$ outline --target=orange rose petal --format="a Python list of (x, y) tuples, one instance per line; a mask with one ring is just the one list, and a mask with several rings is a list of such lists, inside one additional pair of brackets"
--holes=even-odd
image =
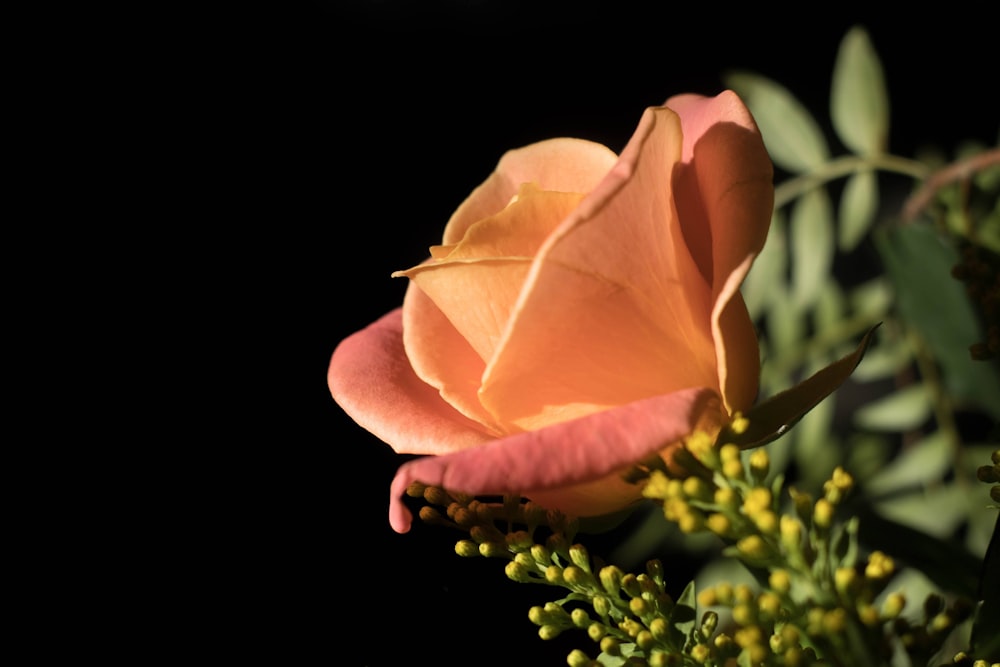
[(525, 184), (519, 191), (517, 198), (501, 211), (470, 226), (462, 240), (458, 244), (431, 249), (435, 259), (405, 271), (395, 272), (393, 276), (408, 276), (434, 303), (485, 362), (492, 357), (530, 268), (534, 255), (556, 227), (579, 204), (582, 194), (541, 191), (533, 184)]
[[(693, 430), (715, 397), (713, 392), (703, 389), (687, 389), (650, 398), (535, 431), (521, 433), (449, 455), (421, 458), (405, 463), (399, 468), (391, 485), (390, 523), (397, 532), (404, 533), (410, 529), (412, 516), (401, 500), (408, 486), (414, 481), (472, 495), (521, 494), (531, 497), (531, 491), (554, 491), (546, 496), (556, 504), (549, 508), (568, 511), (572, 508), (558, 506), (558, 489), (601, 479), (648, 457), (668, 444), (679, 440)], [(623, 508), (613, 496), (614, 503), (601, 508), (601, 513), (609, 513)]]
[(773, 167), (753, 118), (739, 97), (729, 90), (713, 98), (683, 94), (669, 99), (665, 105), (677, 112), (684, 128), (683, 167), (677, 170), (674, 180), (675, 196), (685, 238), (703, 275), (711, 280), (713, 301), (712, 318), (718, 360), (719, 378), (727, 410), (747, 410), (756, 395), (759, 367), (756, 337), (738, 289), (766, 240), (773, 206)]
[(416, 284), (410, 283), (404, 298), (403, 315), (403, 343), (406, 355), (416, 376), (439, 391), (441, 398), (466, 417), (480, 423), (486, 430), (495, 435), (502, 434), (492, 417), (479, 402), (478, 393), (485, 364), (480, 357), (457, 331), (431, 299)]
[(685, 247), (671, 196), (671, 172), (682, 154), (679, 118), (667, 108), (648, 109), (618, 163), (601, 184), (572, 213), (540, 250), (512, 321), (484, 379), (481, 399), (498, 421), (531, 429), (612, 406), (693, 386), (716, 387), (718, 382), (714, 345), (710, 331), (711, 293)]
[(500, 159), (493, 173), (465, 199), (452, 215), (444, 231), (443, 244), (457, 244), (465, 234), (468, 227), (482, 219), (493, 215), (504, 208), (524, 183), (533, 183), (543, 190), (559, 192), (584, 193), (590, 192), (616, 163), (617, 157), (613, 151), (598, 143), (572, 138), (557, 138), (539, 142), (507, 152)]
[(343, 340), (334, 351), (328, 371), (328, 384), (333, 398), (352, 419), (400, 453), (437, 454), (474, 446), (493, 439), (483, 427), (464, 417), (443, 401), (436, 390), (423, 382), (415, 375), (402, 348), (402, 310), (397, 308), (365, 328)]

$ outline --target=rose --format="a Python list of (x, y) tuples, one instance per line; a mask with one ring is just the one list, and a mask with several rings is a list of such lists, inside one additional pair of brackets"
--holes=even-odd
[(474, 495), (520, 493), (544, 506), (578, 516), (596, 516), (624, 509), (641, 498), (641, 489), (620, 479), (620, 471), (657, 452), (665, 454), (696, 427), (717, 431), (733, 414), (751, 407), (759, 385), (758, 339), (738, 289), (766, 238), (773, 202), (772, 168), (755, 123), (741, 100), (729, 90), (713, 98), (681, 94), (646, 112), (620, 157), (600, 144), (562, 137), (506, 152), (491, 175), (456, 209), (427, 262), (393, 275), (411, 279), (402, 306), (338, 344), (327, 376), (334, 399), (354, 420), (400, 453), (429, 454), (401, 465), (391, 487), (390, 521), (398, 532), (408, 531), (411, 518), (400, 498), (412, 480)]

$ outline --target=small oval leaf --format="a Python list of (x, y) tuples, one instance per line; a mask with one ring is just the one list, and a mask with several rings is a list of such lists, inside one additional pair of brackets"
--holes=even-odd
[(768, 306), (774, 299), (773, 286), (784, 284), (787, 267), (787, 244), (784, 218), (779, 209), (772, 213), (771, 223), (763, 249), (756, 259), (742, 285), (741, 290), (751, 318), (755, 320), (761, 317)]
[(889, 103), (882, 65), (866, 31), (856, 25), (846, 33), (840, 44), (833, 71), (831, 91), (831, 121), (838, 136), (849, 149), (861, 155), (871, 155), (884, 152), (888, 144)]
[(924, 424), (932, 414), (932, 403), (930, 390), (926, 384), (918, 383), (903, 388), (858, 409), (854, 415), (854, 422), (859, 428), (881, 431), (904, 431), (914, 429)]
[(823, 286), (829, 278), (835, 253), (833, 210), (827, 191), (823, 188), (816, 188), (805, 193), (793, 205), (791, 213), (789, 230), (792, 264), (793, 299), (798, 306), (806, 306), (814, 302)]
[(724, 83), (740, 96), (753, 115), (771, 158), (778, 167), (794, 173), (800, 173), (813, 170), (828, 160), (830, 152), (820, 126), (806, 108), (785, 87), (770, 79), (755, 73), (743, 71), (732, 71), (723, 76)]
[(877, 177), (873, 171), (866, 170), (854, 173), (847, 179), (840, 199), (838, 233), (837, 241), (839, 249), (844, 252), (852, 251), (865, 236), (875, 221), (879, 202)]

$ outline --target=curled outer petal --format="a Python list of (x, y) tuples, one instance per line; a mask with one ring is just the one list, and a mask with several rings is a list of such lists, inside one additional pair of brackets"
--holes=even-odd
[[(445, 456), (427, 457), (407, 462), (400, 467), (391, 485), (390, 523), (397, 532), (408, 532), (412, 517), (400, 498), (414, 480), (473, 495), (520, 494), (530, 498), (545, 497), (545, 492), (601, 480), (602, 487), (615, 482), (621, 483), (630, 497), (636, 496), (634, 488), (609, 476), (655, 453), (693, 431), (698, 423), (714, 411), (717, 398), (710, 389), (692, 388), (631, 403), (570, 421), (510, 436)], [(578, 516), (593, 515), (584, 497), (574, 498), (566, 504), (566, 493), (556, 493), (545, 506)], [(607, 512), (607, 489), (603, 487), (597, 505)]]

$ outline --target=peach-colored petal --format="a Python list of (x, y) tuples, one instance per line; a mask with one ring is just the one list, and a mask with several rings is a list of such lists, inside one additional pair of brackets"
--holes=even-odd
[(701, 271), (712, 286), (712, 326), (715, 339), (720, 382), (727, 410), (746, 410), (755, 398), (759, 373), (756, 336), (738, 289), (767, 236), (773, 204), (773, 167), (753, 118), (741, 100), (730, 90), (711, 98), (692, 95), (671, 97), (665, 104), (679, 114), (684, 129), (683, 166), (675, 172), (674, 184), (676, 201), (685, 240)]
[(416, 377), (402, 348), (402, 310), (397, 308), (362, 330), (343, 340), (334, 351), (328, 371), (328, 383), (332, 396), (345, 412), (360, 425), (401, 453), (440, 454), (478, 445), (493, 439), (483, 427), (465, 418), (442, 400), (437, 391)]
[[(407, 462), (400, 467), (391, 485), (390, 523), (398, 533), (408, 532), (412, 518), (401, 499), (407, 487), (414, 481), (472, 495), (521, 494), (531, 498), (533, 492), (554, 492), (546, 495), (550, 508), (575, 515), (574, 497), (561, 504), (558, 489), (601, 479), (640, 461), (690, 433), (717, 399), (713, 391), (702, 389), (687, 389), (625, 405), (584, 418), (512, 436), (446, 456), (426, 457)], [(589, 498), (588, 514), (613, 512), (622, 509), (621, 499), (617, 494), (610, 498)], [(628, 497), (637, 500), (638, 492)]]
[(539, 252), (508, 329), (484, 377), (481, 400), (498, 421), (529, 430), (621, 404), (694, 386), (717, 387), (718, 379), (709, 323), (711, 307), (710, 291), (684, 245), (671, 190), (671, 173), (681, 154), (680, 124), (676, 113), (662, 107), (647, 110), (621, 158), (609, 174), (552, 235)]
[(418, 378), (438, 390), (441, 398), (464, 416), (477, 422), (493, 435), (500, 435), (504, 433), (479, 401), (478, 394), (485, 363), (434, 303), (419, 287), (411, 283), (406, 291), (403, 308), (403, 345), (414, 372)]
[[(392, 275), (409, 277), (434, 303), (485, 362), (492, 357), (538, 249), (558, 225), (577, 205), (582, 198), (582, 194), (543, 191), (530, 183), (520, 189), (517, 198), (497, 214), (483, 219), (469, 227), (465, 236), (456, 244), (439, 249), (434, 260)], [(443, 248), (448, 248), (447, 254), (440, 255)]]
[(469, 226), (503, 209), (524, 183), (534, 183), (544, 191), (589, 193), (615, 164), (617, 157), (609, 148), (598, 143), (572, 138), (557, 138), (539, 142), (507, 152), (502, 156), (493, 173), (467, 197), (450, 218), (443, 235), (443, 244), (456, 244), (464, 235)]

